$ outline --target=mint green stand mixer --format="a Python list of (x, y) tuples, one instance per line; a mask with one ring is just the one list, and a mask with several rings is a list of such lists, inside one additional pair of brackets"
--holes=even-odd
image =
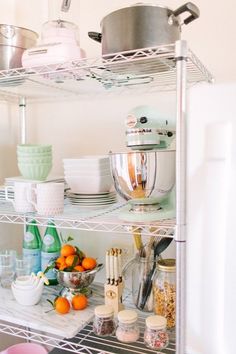
[(171, 128), (168, 121), (161, 116), (157, 109), (151, 106), (138, 106), (129, 113), (126, 119), (126, 143), (127, 147), (131, 148), (131, 152), (117, 153), (110, 153), (111, 168), (116, 190), (120, 196), (129, 202), (121, 211), (119, 217), (124, 221), (145, 222), (156, 221), (175, 217), (174, 197), (173, 188), (175, 184), (175, 130)]

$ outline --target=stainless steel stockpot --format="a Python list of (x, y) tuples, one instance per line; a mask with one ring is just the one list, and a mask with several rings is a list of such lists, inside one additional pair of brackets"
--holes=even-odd
[(193, 3), (188, 2), (174, 11), (166, 7), (153, 4), (146, 4), (140, 3), (114, 11), (103, 18), (101, 22), (101, 29), (102, 33), (92, 32), (88, 32), (89, 37), (97, 41), (102, 43), (102, 55), (119, 52), (139, 49), (174, 43), (176, 40), (180, 39), (181, 26), (179, 14), (180, 15), (185, 12), (191, 13), (188, 17), (184, 19), (183, 23), (187, 24), (199, 17), (199, 10)]
[(24, 50), (34, 46), (36, 43), (38, 37), (37, 33), (31, 30), (24, 28), (6, 24), (0, 24), (0, 70), (8, 69), (17, 68), (22, 66), (21, 60)]

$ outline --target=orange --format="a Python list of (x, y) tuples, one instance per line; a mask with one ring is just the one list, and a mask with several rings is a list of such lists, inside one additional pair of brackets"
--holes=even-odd
[(64, 262), (62, 263), (61, 263), (58, 269), (61, 271), (64, 271), (65, 268), (67, 268), (67, 264)]
[(95, 268), (97, 264), (96, 259), (89, 257), (85, 257), (82, 262), (82, 266), (87, 270), (91, 270)]
[(65, 261), (66, 265), (70, 267), (71, 266), (72, 266), (76, 258), (77, 260), (75, 265), (78, 265), (79, 263), (79, 257), (76, 255), (70, 255), (66, 257)]
[(66, 244), (62, 246), (61, 251), (61, 256), (66, 257), (71, 256), (69, 255), (74, 255), (76, 254), (76, 250), (74, 246), (67, 244)]
[(88, 304), (88, 301), (86, 296), (82, 294), (78, 294), (80, 295), (75, 295), (72, 299), (72, 306), (74, 310), (82, 310), (86, 308)]
[(56, 268), (60, 268), (61, 264), (65, 263), (65, 258), (63, 257), (58, 257), (56, 261), (55, 260)]
[(69, 312), (70, 310), (70, 304), (68, 300), (66, 298), (62, 297), (58, 297), (55, 301), (54, 306), (55, 306), (55, 310), (59, 313), (61, 314), (65, 314)]
[(83, 272), (86, 270), (80, 265), (78, 265), (74, 267), (74, 271)]

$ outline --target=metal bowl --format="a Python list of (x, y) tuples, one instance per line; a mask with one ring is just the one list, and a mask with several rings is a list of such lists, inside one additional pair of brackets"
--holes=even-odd
[(121, 153), (111, 153), (110, 156), (111, 169), (115, 187), (120, 196), (127, 200), (133, 200), (140, 204), (149, 202), (152, 203), (159, 203), (170, 193), (175, 183), (175, 150), (159, 150), (157, 151), (144, 151)]
[(78, 289), (87, 288), (93, 281), (95, 277), (97, 272), (101, 270), (103, 268), (103, 264), (98, 264), (97, 267), (92, 270), (88, 271), (80, 272), (70, 272), (60, 271), (56, 269), (55, 270), (55, 271), (57, 275), (57, 279), (58, 283), (64, 287), (71, 289)]
[[(0, 70), (10, 69), (22, 67), (22, 57), (24, 50), (33, 47), (36, 43), (38, 38), (38, 34), (31, 30), (24, 28), (6, 24), (0, 24)], [(15, 79), (14, 81), (15, 85), (21, 83)], [(12, 84), (13, 87), (13, 81)]]

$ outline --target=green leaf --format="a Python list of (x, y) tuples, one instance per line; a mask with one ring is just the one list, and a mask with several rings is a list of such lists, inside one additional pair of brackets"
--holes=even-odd
[(51, 304), (54, 309), (55, 307), (55, 301), (54, 299), (54, 303), (50, 300), (48, 298), (47, 300), (50, 304), (50, 306)]
[(79, 257), (79, 258), (81, 261), (84, 257), (84, 253), (76, 246), (75, 245), (76, 253)]
[(50, 270), (55, 268), (56, 266), (56, 262), (54, 261), (56, 260), (52, 261), (52, 263), (47, 266), (43, 273), (45, 274)]
[(79, 259), (80, 258), (76, 255), (75, 255), (72, 266), (72, 269), (75, 267)]
[(68, 235), (67, 242), (73, 241), (75, 239), (73, 237), (69, 236)]

